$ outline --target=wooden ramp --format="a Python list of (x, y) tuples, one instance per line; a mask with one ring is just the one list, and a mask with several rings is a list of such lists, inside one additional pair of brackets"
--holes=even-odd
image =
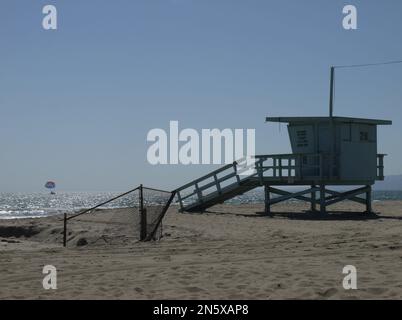
[(298, 160), (299, 155), (290, 154), (282, 155), (256, 156), (251, 159), (244, 158), (223, 167), (193, 181), (175, 190), (180, 204), (181, 211), (186, 211), (190, 212), (201, 211), (258, 187), (267, 184), (293, 184), (298, 182), (297, 178), (301, 171), (296, 167), (303, 162)]
[(240, 185), (234, 184), (227, 187), (222, 188), (221, 192), (219, 194), (217, 191), (203, 197), (201, 201), (196, 201), (185, 206), (183, 211), (193, 212), (206, 211), (204, 210), (217, 204), (218, 204), (242, 194), (255, 188), (259, 186), (258, 182), (250, 180), (246, 180), (248, 181), (243, 181)]
[(254, 169), (256, 163), (247, 164), (246, 158), (227, 165), (185, 185), (175, 190), (180, 204), (181, 211), (196, 212), (204, 211), (208, 208), (251, 190), (261, 185), (259, 180), (255, 178), (257, 173)]

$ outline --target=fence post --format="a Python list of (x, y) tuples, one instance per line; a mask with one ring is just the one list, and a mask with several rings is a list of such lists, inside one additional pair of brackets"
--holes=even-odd
[(67, 213), (64, 213), (64, 224), (63, 239), (63, 246), (66, 247), (67, 239)]
[(143, 185), (141, 184), (139, 189), (140, 211), (140, 229), (141, 227), (140, 234), (140, 240), (143, 241), (146, 239), (147, 235), (147, 229), (146, 212), (144, 208), (143, 189)]

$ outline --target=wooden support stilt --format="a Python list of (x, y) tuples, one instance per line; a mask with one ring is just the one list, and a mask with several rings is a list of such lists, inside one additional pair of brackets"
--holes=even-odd
[[(311, 211), (314, 212), (316, 211), (316, 190), (315, 190), (311, 192)], [(312, 185), (311, 188), (314, 189), (317, 187), (314, 185)]]
[(372, 187), (369, 185), (367, 185), (368, 191), (367, 189), (366, 196), (366, 212), (368, 213), (372, 213)]
[(320, 185), (320, 211), (322, 214), (326, 213), (326, 207), (325, 190), (325, 185)]
[(268, 185), (264, 185), (265, 202), (265, 214), (271, 214), (270, 203), (270, 187)]

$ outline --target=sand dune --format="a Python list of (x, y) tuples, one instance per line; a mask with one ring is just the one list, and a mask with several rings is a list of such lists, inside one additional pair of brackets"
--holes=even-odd
[[(402, 201), (375, 202), (374, 208), (378, 215), (370, 215), (354, 212), (362, 209), (357, 205), (346, 203), (333, 208), (342, 212), (323, 216), (303, 211), (306, 207), (299, 203), (274, 206), (275, 216), (262, 216), (263, 205), (220, 205), (203, 214), (180, 214), (175, 207), (170, 209), (164, 222), (162, 241), (143, 243), (138, 241), (138, 231), (135, 227), (137, 217), (133, 213), (122, 210), (104, 210), (69, 222), (68, 248), (62, 248), (62, 217), (8, 221), (0, 221), (0, 299), (7, 299), (252, 299), (387, 299), (402, 298), (402, 240)], [(42, 286), (42, 267), (48, 264), (54, 265), (58, 272), (58, 290), (44, 290)], [(345, 265), (354, 265), (358, 271), (357, 290), (344, 290), (342, 286), (343, 275), (342, 270)]]

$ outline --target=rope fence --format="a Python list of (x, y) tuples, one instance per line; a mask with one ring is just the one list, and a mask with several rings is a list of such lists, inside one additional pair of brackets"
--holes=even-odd
[[(113, 223), (126, 226), (126, 228), (121, 230), (122, 233), (131, 233), (123, 236), (138, 237), (138, 240), (143, 241), (159, 240), (162, 236), (162, 221), (175, 196), (175, 191), (172, 192), (158, 189), (145, 187), (141, 184), (140, 186), (102, 202), (92, 207), (70, 216), (64, 212), (63, 227), (63, 246), (66, 247), (69, 240), (68, 233), (69, 221), (76, 219), (84, 215), (95, 214), (101, 218), (97, 222), (108, 224), (113, 218)], [(107, 213), (103, 213), (101, 209), (108, 209)]]

